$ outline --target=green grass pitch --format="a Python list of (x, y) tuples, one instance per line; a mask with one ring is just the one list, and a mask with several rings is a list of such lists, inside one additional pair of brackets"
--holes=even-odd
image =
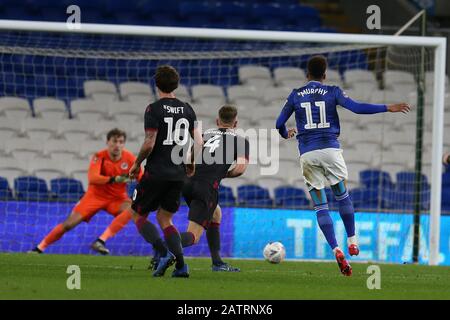
[[(152, 278), (151, 273), (147, 268), (149, 259), (144, 257), (126, 257), (74, 255), (46, 255), (0, 254), (0, 299), (450, 299), (450, 267), (432, 267), (420, 265), (379, 265), (381, 270), (381, 290), (369, 290), (366, 285), (369, 275), (366, 271), (369, 264), (353, 263), (353, 277), (348, 278), (341, 275), (335, 263), (313, 262), (294, 262), (286, 261), (278, 265), (273, 265), (261, 260), (233, 260), (233, 265), (241, 267), (242, 273), (212, 273), (209, 259), (187, 259), (191, 272), (190, 279), (172, 279), (170, 268), (164, 278)], [(66, 286), (67, 279), (70, 275), (66, 273), (68, 265), (78, 265), (81, 270), (81, 290), (68, 290)]]

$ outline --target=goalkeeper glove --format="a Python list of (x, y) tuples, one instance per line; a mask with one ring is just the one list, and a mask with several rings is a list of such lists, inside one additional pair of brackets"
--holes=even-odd
[(115, 176), (111, 177), (109, 183), (127, 183), (131, 181), (131, 180), (128, 175), (123, 175), (119, 176)]

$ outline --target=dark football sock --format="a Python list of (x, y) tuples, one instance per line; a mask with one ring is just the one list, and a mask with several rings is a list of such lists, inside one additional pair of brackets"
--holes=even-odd
[(175, 255), (176, 259), (176, 266), (175, 264), (176, 269), (181, 269), (184, 265), (184, 260), (182, 247), (180, 234), (179, 233), (175, 226), (171, 225), (171, 226), (167, 227), (163, 230), (164, 236), (169, 250)]
[(335, 235), (334, 229), (333, 222), (328, 210), (328, 204), (324, 204), (315, 207), (315, 212), (316, 210), (318, 224), (332, 250), (333, 250), (338, 246)]
[(182, 232), (181, 234), (180, 232), (181, 242), (183, 248), (188, 247), (193, 245), (195, 241), (195, 237), (193, 233), (191, 232)]
[(211, 255), (212, 263), (215, 265), (219, 265), (224, 263), (222, 260), (220, 256), (220, 224), (216, 223), (211, 223), (208, 229), (207, 230), (206, 235)]
[(136, 222), (137, 228), (139, 232), (148, 243), (152, 244), (155, 249), (159, 252), (161, 256), (167, 256), (167, 249), (163, 241), (160, 236), (159, 232), (154, 224), (147, 220), (147, 219), (143, 217)]

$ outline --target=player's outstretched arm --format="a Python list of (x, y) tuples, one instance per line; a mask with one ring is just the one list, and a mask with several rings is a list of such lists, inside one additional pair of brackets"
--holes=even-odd
[(411, 109), (411, 107), (406, 103), (399, 103), (397, 104), (393, 104), (387, 105), (387, 110), (388, 112), (399, 113), (397, 112), (408, 113)]
[[(335, 95), (336, 93), (336, 100), (337, 104), (355, 113), (360, 114), (373, 114), (385, 112), (405, 112), (405, 113), (409, 111), (409, 106), (403, 103), (399, 104), (386, 105), (384, 104), (376, 104), (364, 103), (353, 100), (344, 93), (340, 88), (336, 88)], [(390, 111), (389, 107), (393, 108)]]

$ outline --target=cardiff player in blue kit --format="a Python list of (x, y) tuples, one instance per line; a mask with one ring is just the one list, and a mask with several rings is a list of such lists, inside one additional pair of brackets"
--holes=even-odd
[[(359, 252), (355, 231), (354, 209), (346, 187), (347, 170), (338, 139), (340, 132), (340, 126), (337, 107), (339, 105), (355, 113), (362, 114), (372, 114), (384, 112), (401, 112), (406, 113), (410, 111), (410, 105), (403, 103), (386, 105), (382, 104), (370, 104), (357, 102), (351, 99), (338, 87), (322, 84), (326, 77), (327, 59), (323, 56), (312, 56), (308, 62), (307, 69), (308, 84), (298, 89), (294, 89), (288, 98), (276, 122), (276, 127), (283, 138), (292, 138), (296, 133), (299, 145), (300, 163), (303, 177), (311, 196), (317, 216), (318, 224), (335, 255), (341, 272), (348, 277), (352, 274), (352, 269), (343, 252), (338, 246), (335, 236), (333, 224), (329, 211), (325, 189), (325, 183), (329, 183), (339, 205), (339, 211), (346, 230), (349, 254), (358, 256)], [(287, 129), (285, 124), (294, 111), (297, 129)]]

